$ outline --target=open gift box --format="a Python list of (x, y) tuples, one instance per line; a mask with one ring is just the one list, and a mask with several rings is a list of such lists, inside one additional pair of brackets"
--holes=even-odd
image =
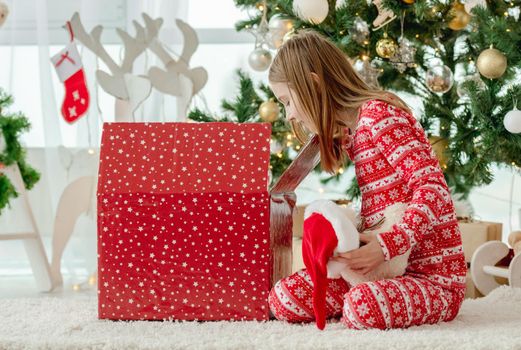
[(98, 190), (98, 314), (101, 319), (135, 320), (141, 319), (212, 320), (265, 320), (269, 318), (268, 293), (274, 282), (291, 273), (292, 213), (296, 198), (293, 191), (318, 162), (318, 141), (312, 137), (272, 189), (268, 192), (271, 128), (270, 123), (243, 123), (215, 122), (211, 123), (108, 123), (104, 125), (100, 155)]

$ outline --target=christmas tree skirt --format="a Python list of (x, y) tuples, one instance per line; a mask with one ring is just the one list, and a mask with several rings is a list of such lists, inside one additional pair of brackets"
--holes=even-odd
[(521, 334), (519, 330), (521, 315), (521, 290), (502, 286), (484, 298), (465, 300), (460, 313), (453, 322), (415, 327), (404, 330), (378, 331), (353, 331), (344, 328), (341, 323), (328, 323), (324, 331), (317, 330), (314, 324), (292, 325), (280, 321), (257, 322), (174, 322), (153, 321), (117, 322), (97, 319), (97, 297), (56, 298), (52, 297), (6, 299), (0, 300), (0, 349), (254, 349), (348, 349), (474, 349), (511, 349), (521, 347)]

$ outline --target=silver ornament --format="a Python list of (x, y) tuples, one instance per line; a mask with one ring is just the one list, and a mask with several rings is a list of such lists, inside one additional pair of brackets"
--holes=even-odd
[(445, 93), (450, 90), (453, 84), (453, 74), (449, 67), (445, 65), (438, 65), (429, 69), (426, 74), (426, 84), (429, 90), (436, 93)]
[(269, 32), (267, 36), (267, 42), (268, 46), (272, 49), (278, 49), (283, 43), (284, 36), (294, 28), (294, 23), (292, 19), (286, 18), (279, 15), (273, 15), (270, 19), (268, 23)]
[(482, 79), (481, 80), (480, 74), (473, 74), (475, 75), (470, 75), (464, 78), (457, 86), (457, 94), (460, 98), (464, 99), (468, 99), (468, 88), (463, 84), (469, 81), (473, 81), (476, 85), (479, 90), (483, 90), (486, 86)]
[(249, 64), (251, 68), (257, 71), (263, 71), (267, 69), (271, 63), (272, 58), (271, 53), (267, 50), (261, 47), (258, 47), (251, 52), (248, 59)]
[(513, 17), (516, 21), (517, 22), (519, 20), (520, 14), (521, 11), (519, 7), (513, 7), (509, 8), (508, 8), (507, 12), (509, 16)]
[(415, 63), (414, 59), (416, 52), (416, 48), (413, 43), (405, 38), (403, 37), (399, 39), (399, 46), (397, 51), (395, 55), (390, 58), (391, 63), (401, 74), (408, 68), (412, 68), (416, 67), (416, 63)]
[(363, 81), (368, 85), (373, 88), (379, 88), (380, 86), (378, 81), (378, 77), (381, 72), (379, 68), (373, 66), (369, 59), (357, 59), (353, 67)]
[(353, 40), (360, 44), (367, 44), (367, 40), (370, 33), (369, 27), (367, 23), (359, 17), (356, 17), (353, 26), (349, 31), (349, 33)]

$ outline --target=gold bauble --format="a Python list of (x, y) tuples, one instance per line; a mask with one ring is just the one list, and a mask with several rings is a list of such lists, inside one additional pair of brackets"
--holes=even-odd
[(467, 13), (463, 4), (458, 1), (455, 1), (449, 13), (449, 15), (452, 19), (449, 21), (448, 26), (451, 29), (456, 31), (464, 29), (467, 26), (471, 19), (471, 15)]
[(409, 5), (414, 3), (416, 1), (414, 0), (402, 0), (404, 3), (409, 4)]
[(384, 37), (377, 42), (376, 45), (376, 51), (379, 56), (383, 58), (388, 58), (392, 57), (396, 54), (397, 48), (398, 48), (396, 43), (392, 38), (388, 38), (386, 33), (384, 33)]
[(507, 59), (505, 55), (496, 49), (495, 50), (492, 46), (488, 49), (487, 49), (480, 53), (477, 60), (476, 65), (480, 73), (487, 78), (492, 79), (496, 79), (502, 76), (506, 70), (507, 66)]
[(448, 158), (446, 151), (448, 148), (448, 140), (445, 138), (438, 136), (430, 136), (429, 139), (430, 144), (438, 159), (441, 166), (443, 170), (447, 168)]
[(262, 119), (267, 122), (274, 122), (278, 118), (280, 111), (279, 106), (271, 97), (271, 99), (262, 103), (259, 108), (259, 114)]

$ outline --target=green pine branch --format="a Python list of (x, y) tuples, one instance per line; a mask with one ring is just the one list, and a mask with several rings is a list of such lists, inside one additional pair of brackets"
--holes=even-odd
[[(8, 166), (17, 163), (26, 189), (30, 189), (38, 182), (40, 175), (37, 171), (27, 164), (26, 159), (26, 152), (19, 140), (20, 135), (24, 132), (28, 131), (30, 127), (30, 123), (24, 115), (20, 113), (10, 113), (6, 112), (7, 108), (11, 106), (13, 102), (12, 97), (0, 89), (0, 137), (4, 137), (5, 149), (0, 151), (0, 166)], [(0, 213), (8, 205), (11, 198), (17, 197), (16, 190), (8, 178), (4, 175), (0, 173)]]

